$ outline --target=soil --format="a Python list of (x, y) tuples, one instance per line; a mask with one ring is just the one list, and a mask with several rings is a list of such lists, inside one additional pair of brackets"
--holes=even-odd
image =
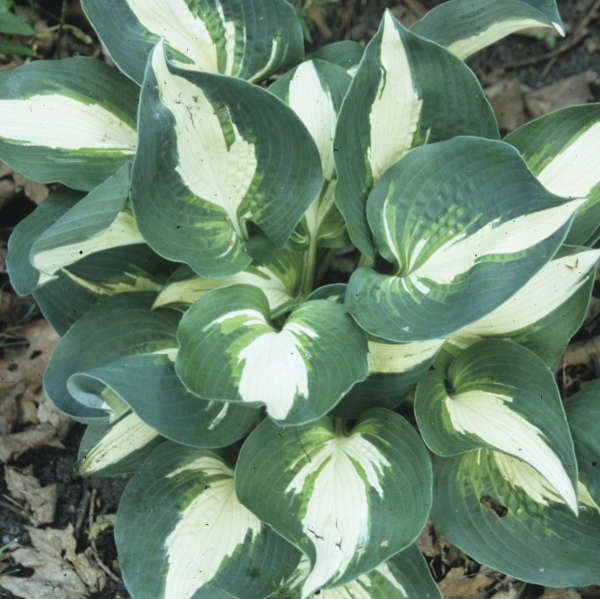
[[(7, 508), (9, 493), (4, 477), (6, 465), (20, 469), (30, 466), (42, 486), (57, 484), (58, 499), (53, 528), (63, 529), (70, 523), (75, 527), (78, 553), (90, 545), (86, 523), (92, 498), (95, 515), (115, 513), (126, 479), (83, 479), (75, 475), (74, 467), (83, 426), (72, 424), (60, 447), (40, 447), (32, 449), (0, 466), (0, 546), (15, 538), (20, 545), (31, 545), (31, 537), (26, 527), (30, 525), (27, 515)], [(586, 35), (574, 46), (560, 52), (561, 40), (556, 40), (549, 46), (549, 38), (514, 35), (481, 52), (468, 62), (486, 87), (504, 79), (514, 78), (534, 91), (572, 76), (590, 71), (600, 77), (600, 10), (589, 22)], [(323, 4), (323, 11), (305, 16), (313, 39), (307, 50), (315, 49), (327, 41), (350, 39), (364, 42), (374, 34), (384, 9), (388, 7), (410, 19), (414, 19), (420, 9), (426, 10), (439, 3), (435, 1), (339, 0)], [(74, 26), (92, 38), (90, 44), (78, 38), (65, 28), (37, 46), (38, 58), (58, 58), (81, 54), (104, 57), (100, 44), (84, 18), (77, 1), (65, 2), (64, 24)], [(449, 545), (440, 543), (440, 554), (429, 558), (436, 580), (443, 580), (459, 566), (462, 578), (485, 574), (491, 578), (489, 587), (470, 597), (492, 597), (503, 589), (516, 587), (509, 580), (489, 572)], [(129, 597), (120, 579), (116, 551), (111, 533), (100, 534), (94, 544), (98, 559), (112, 574), (101, 591), (89, 594), (90, 599), (113, 599)], [(5, 339), (16, 340), (6, 334), (12, 327), (41, 318), (29, 298), (17, 298), (10, 286), (7, 275), (2, 273), (0, 277), (0, 290), (12, 297), (12, 311), (0, 325), (0, 360), (5, 357)], [(0, 251), (5, 251), (7, 239), (14, 226), (36, 206), (29, 192), (15, 185), (16, 193), (5, 202), (0, 201)], [(591, 352), (586, 363), (565, 364), (558, 372), (557, 380), (566, 395), (576, 392), (582, 381), (600, 376), (597, 356)], [(561, 12), (568, 31), (574, 31), (596, 3), (592, 0), (560, 1)], [(30, 4), (38, 7), (36, 20), (43, 20), (47, 26), (59, 24), (63, 0), (48, 1), (41, 3), (18, 0), (15, 4), (26, 12)], [(591, 318), (573, 340), (580, 345), (600, 332), (598, 318)], [(597, 80), (589, 83), (589, 95), (584, 101), (600, 101), (600, 85)], [(529, 584), (520, 598), (547, 596), (541, 587)], [(600, 597), (599, 586), (578, 591), (583, 598)], [(0, 57), (0, 64), (15, 66), (14, 56)], [(534, 60), (555, 51), (553, 63), (548, 67), (548, 59)], [(0, 589), (0, 598), (13, 599), (15, 595)], [(33, 571), (21, 568), (18, 575), (29, 576)], [(570, 596), (566, 589), (563, 594), (552, 594), (554, 598)], [(600, 298), (600, 285), (596, 285), (594, 296)], [(3, 391), (0, 387), (0, 403), (4, 402)], [(531, 64), (521, 65), (527, 59)], [(19, 433), (18, 427), (10, 433)]]

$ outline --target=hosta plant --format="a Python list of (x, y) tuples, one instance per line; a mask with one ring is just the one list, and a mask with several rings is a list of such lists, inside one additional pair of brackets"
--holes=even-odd
[[(352, 42), (333, 43), (306, 57), (296, 12), (285, 0), (113, 0), (82, 0), (83, 10), (121, 72), (91, 58), (33, 62), (0, 75), (0, 158), (33, 180), (63, 184), (13, 231), (6, 263), (16, 292), (32, 295), (62, 337), (47, 368), (43, 387), (57, 408), (87, 426), (80, 449), (79, 473), (96, 476), (132, 474), (120, 503), (114, 532), (124, 581), (134, 599), (313, 597), (364, 599), (441, 597), (414, 542), (429, 519), (448, 539), (478, 561), (524, 581), (551, 586), (582, 586), (600, 581), (600, 446), (597, 433), (600, 384), (594, 382), (563, 404), (551, 370), (585, 315), (600, 251), (592, 248), (600, 233), (600, 104), (573, 106), (532, 121), (501, 140), (494, 114), (465, 58), (514, 30), (535, 25), (562, 28), (554, 0), (450, 0), (408, 30), (387, 11), (374, 38), (364, 47)], [(347, 279), (331, 276), (330, 259), (341, 253), (354, 259), (355, 269)]]

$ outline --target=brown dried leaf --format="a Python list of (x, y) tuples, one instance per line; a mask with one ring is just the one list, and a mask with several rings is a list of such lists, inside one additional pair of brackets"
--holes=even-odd
[(525, 107), (520, 81), (515, 77), (508, 77), (486, 88), (485, 92), (489, 100), (496, 115), (500, 129), (510, 132), (526, 122)]
[(6, 163), (0, 161), (0, 178), (2, 178), (14, 172)]
[(593, 100), (593, 96), (590, 88), (590, 84), (600, 82), (600, 75), (589, 70), (579, 74), (562, 79), (552, 84), (526, 93), (524, 98), (526, 108), (530, 115), (534, 118), (555, 110), (574, 104), (581, 104)]
[(451, 568), (448, 572), (444, 579), (439, 583), (440, 590), (444, 599), (480, 599), (485, 596), (485, 592), (489, 586), (495, 583), (495, 579), (485, 576), (477, 575), (467, 577), (463, 568)]
[(38, 480), (32, 473), (32, 467), (27, 468), (23, 473), (15, 468), (6, 465), (5, 470), (5, 480), (9, 493), (13, 498), (21, 503), (25, 502), (25, 508), (31, 515), (31, 521), (36, 526), (52, 523), (55, 517), (57, 498), (57, 484), (51, 484), (43, 488)]
[(43, 446), (50, 446), (64, 449), (64, 446), (56, 436), (56, 429), (47, 423), (36, 425), (18, 433), (0, 436), (0, 463), (6, 463), (10, 460), (18, 457), (30, 449), (34, 449)]
[(576, 589), (554, 588), (546, 588), (543, 593), (540, 597), (540, 599), (582, 599), (580, 593)]
[(23, 187), (25, 195), (37, 205), (38, 205), (49, 196), (49, 190), (46, 185), (29, 180), (19, 173), (14, 173), (13, 177), (16, 185)]
[(0, 586), (24, 599), (56, 599), (56, 597), (74, 599), (86, 599), (90, 593), (97, 592), (103, 589), (106, 583), (106, 577), (103, 571), (92, 561), (90, 548), (82, 553), (77, 554), (73, 527), (70, 523), (65, 530), (47, 528), (42, 530), (27, 526), (34, 547), (24, 547), (13, 552), (12, 557), (22, 566), (31, 568), (35, 571), (30, 578), (19, 578), (11, 576), (0, 577)]

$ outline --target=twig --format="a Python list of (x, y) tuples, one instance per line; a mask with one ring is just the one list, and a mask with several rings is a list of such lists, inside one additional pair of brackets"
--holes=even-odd
[(90, 491), (88, 489), (84, 489), (84, 494), (80, 502), (78, 510), (78, 516), (76, 521), (75, 530), (75, 535), (77, 536), (80, 530), (83, 523), (90, 499), (91, 495)]
[(580, 43), (589, 33), (587, 27), (596, 14), (600, 7), (600, 0), (596, 0), (592, 6), (574, 30), (572, 36), (567, 39), (556, 48), (542, 54), (511, 63), (505, 66), (506, 69), (516, 69), (535, 64), (547, 60), (551, 60), (544, 69), (541, 77), (544, 78), (556, 60), (558, 56)]
[[(114, 581), (122, 585), (122, 580), (111, 571), (109, 567), (104, 564), (99, 555), (95, 540), (90, 539), (91, 546), (93, 555), (98, 566)], [(92, 528), (94, 520), (94, 509), (97, 493), (97, 489), (93, 489), (91, 493), (89, 506), (88, 525), (90, 532)]]
[(23, 510), (16, 507), (9, 503), (0, 500), (0, 507), (7, 510), (12, 512), (20, 516), (31, 524), (33, 524), (31, 517)]

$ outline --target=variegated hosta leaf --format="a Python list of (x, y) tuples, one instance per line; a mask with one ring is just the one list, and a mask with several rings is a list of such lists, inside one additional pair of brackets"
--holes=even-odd
[(271, 73), (288, 68), (303, 58), (303, 37), (300, 25), (292, 7), (283, 0), (198, 0), (113, 0), (108, 11), (103, 0), (82, 0), (82, 8), (119, 68), (136, 82), (142, 84), (147, 57), (156, 43), (163, 37), (171, 60), (179, 66), (201, 71), (216, 72), (256, 81), (267, 78)]
[(140, 148), (133, 166), (131, 196), (140, 230), (151, 247), (161, 255), (175, 261), (188, 263), (201, 276), (228, 276), (246, 268), (252, 259), (244, 247), (248, 237), (247, 220), (253, 221), (277, 246), (283, 246), (307, 208), (318, 195), (322, 180), (318, 153), (310, 135), (295, 113), (266, 90), (236, 78), (181, 69), (165, 61), (163, 43), (158, 43), (150, 57), (140, 103)]
[(303, 427), (283, 429), (266, 419), (252, 432), (242, 447), (236, 467), (236, 488), (240, 501), (308, 556), (311, 564), (310, 573), (302, 582), (301, 597), (306, 598), (319, 589), (344, 584), (372, 569), (411, 543), (425, 524), (429, 512), (432, 480), (428, 454), (414, 430), (402, 417), (382, 408), (367, 411), (349, 434), (337, 426), (335, 431), (328, 416)]
[(247, 247), (253, 258), (253, 263), (243, 271), (227, 277), (200, 277), (184, 264), (176, 270), (167, 284), (159, 294), (154, 304), (154, 308), (167, 306), (186, 309), (206, 292), (217, 288), (240, 284), (252, 285), (261, 289), (267, 298), (271, 310), (282, 309), (293, 302), (299, 289), (304, 263), (304, 252), (301, 246), (289, 242), (282, 248), (278, 248), (267, 239), (259, 235), (249, 240)]
[(593, 500), (600, 506), (600, 437), (598, 433), (598, 422), (600, 422), (600, 380), (596, 379), (585, 384), (584, 389), (568, 399), (566, 403), (566, 412), (574, 441), (581, 482), (585, 487)]
[(415, 403), (415, 415), (423, 438), (430, 449), (438, 455), (451, 456), (482, 447), (499, 451), (529, 463), (545, 480), (547, 485), (572, 511), (577, 512), (577, 466), (572, 440), (560, 396), (552, 373), (540, 358), (528, 350), (509, 341), (487, 340), (475, 344), (464, 351), (452, 362), (445, 377), (442, 371), (434, 370), (422, 377), (417, 387)]
[(531, 121), (508, 135), (505, 140), (515, 146), (519, 150), (533, 172), (547, 189), (555, 194), (567, 197), (588, 197), (588, 202), (577, 213), (567, 239), (567, 243), (585, 245), (593, 245), (597, 238), (600, 219), (600, 148), (600, 103), (566, 107)]
[(32, 266), (29, 259), (31, 247), (38, 237), (83, 197), (81, 193), (65, 189), (62, 189), (53, 193), (27, 216), (20, 221), (14, 229), (8, 240), (8, 250), (6, 258), (6, 266), (13, 289), (21, 296), (28, 295), (37, 287), (40, 277), (39, 271)]
[(81, 386), (96, 382), (101, 386), (109, 389), (134, 410), (141, 420), (164, 437), (184, 445), (201, 448), (213, 448), (229, 446), (247, 434), (259, 421), (260, 409), (237, 405), (229, 402), (205, 401), (189, 393), (178, 379), (170, 355), (144, 354), (131, 356), (84, 371), (71, 377)]
[(44, 388), (49, 398), (58, 409), (80, 422), (99, 424), (112, 419), (121, 411), (122, 402), (101, 384), (78, 380), (72, 376), (96, 366), (109, 363), (128, 356), (140, 353), (166, 352), (177, 347), (175, 336), (178, 313), (166, 310), (149, 310), (156, 294), (149, 292), (119, 294), (94, 307), (72, 325), (57, 345), (44, 374)]
[(73, 323), (95, 305), (116, 294), (134, 292), (156, 292), (161, 289), (168, 276), (171, 265), (152, 252), (146, 244), (119, 247), (95, 253), (59, 271), (56, 276), (40, 285), (33, 291), (33, 295), (43, 315), (62, 336)]
[(233, 472), (220, 455), (207, 451), (189, 449), (172, 443), (164, 443), (153, 451), (150, 457), (128, 484), (120, 501), (115, 528), (115, 537), (123, 579), (133, 599), (189, 599), (202, 597), (213, 599), (263, 599), (272, 595), (283, 581), (293, 572), (299, 560), (299, 552), (239, 503), (234, 488)]
[(348, 40), (324, 44), (323, 46), (309, 56), (309, 58), (323, 60), (341, 67), (353, 77), (364, 52), (364, 48), (359, 42)]
[(385, 275), (366, 268), (358, 268), (350, 278), (346, 295), (346, 306), (360, 326), (374, 336), (398, 342), (407, 342), (445, 337), (486, 315), (516, 293), (556, 253), (567, 233), (574, 214), (586, 200), (560, 198), (545, 190), (534, 177), (513, 147), (502, 142), (472, 137), (458, 137), (451, 140), (414, 149), (388, 170), (371, 192), (367, 206), (368, 219), (379, 253), (396, 267), (394, 275)]
[(583, 247), (563, 245), (553, 260), (549, 262), (514, 295), (487, 315), (450, 336), (444, 348), (445, 352), (455, 355), (461, 350), (483, 338), (496, 337), (508, 338), (534, 351), (551, 367), (555, 366), (571, 338), (579, 328), (585, 316), (595, 278), (596, 265), (600, 256), (600, 250), (593, 250)]
[[(431, 518), (436, 528), (451, 542), (482, 564), (524, 581), (552, 587), (584, 586), (600, 582), (598, 559), (600, 552), (600, 507), (592, 499), (584, 484), (578, 483), (579, 513), (576, 517), (562, 499), (540, 474), (524, 462), (505, 454), (488, 450), (481, 450), (450, 458), (434, 458), (435, 490)], [(498, 550), (505, 547), (511, 550)]]
[[(311, 595), (310, 599), (358, 599), (442, 599), (440, 592), (431, 575), (428, 565), (416, 545), (411, 546), (373, 569), (345, 585), (323, 590)], [(275, 599), (300, 599), (300, 588), (304, 578), (310, 573), (310, 562), (307, 557), (303, 556), (297, 570), (288, 583), (288, 587), (272, 597)]]
[[(317, 59), (304, 62), (278, 79), (269, 89), (288, 104), (304, 123), (316, 144), (320, 157), (323, 176), (323, 184), (319, 199), (311, 204), (304, 216), (303, 224), (313, 244), (321, 238), (331, 241), (345, 235), (345, 224), (334, 203), (336, 176), (334, 160), (334, 137), (339, 109), (351, 79), (343, 68), (321, 60)], [(328, 227), (324, 226), (329, 215)], [(333, 218), (331, 213), (335, 213), (338, 218)]]
[(416, 386), (418, 380), (430, 367), (444, 340), (436, 339), (428, 341), (403, 344), (390, 344), (380, 340), (370, 339), (368, 343), (369, 376), (365, 381), (357, 383), (335, 408), (335, 415), (347, 418), (356, 418), (368, 408), (380, 406), (393, 409), (399, 406), (406, 394)]
[(111, 248), (139, 244), (144, 242), (138, 230), (130, 207), (126, 203), (128, 197), (130, 164), (126, 164), (114, 175), (98, 186), (49, 227), (36, 239), (31, 248), (30, 257), (32, 265), (44, 275), (49, 276), (55, 275), (59, 270), (91, 254)]
[(136, 124), (138, 88), (115, 70), (98, 60), (82, 57), (76, 57), (58, 61), (37, 61), (0, 74), (0, 159), (29, 178), (41, 182), (61, 182), (72, 188), (88, 190), (98, 185), (135, 155), (137, 141)]
[(193, 393), (205, 399), (242, 402), (252, 405), (264, 404), (270, 417), (284, 425), (296, 425), (316, 420), (328, 412), (355, 383), (365, 378), (367, 373), (367, 350), (365, 336), (346, 314), (343, 305), (325, 300), (306, 301), (292, 312), (280, 330), (272, 324), (267, 299), (260, 289), (246, 285), (236, 285), (206, 293), (190, 307), (181, 320), (177, 333), (180, 348), (176, 360), (176, 371), (185, 386)]
[(459, 135), (476, 135), (493, 138), (499, 137), (496, 120), (476, 77), (460, 60), (438, 45), (415, 35), (406, 29), (387, 11), (378, 32), (367, 46), (362, 60), (350, 86), (340, 113), (335, 138), (335, 160), (338, 176), (336, 191), (336, 203), (345, 218), (352, 241), (362, 252), (372, 257), (373, 248), (365, 214), (365, 204), (369, 191), (387, 169), (413, 147), (450, 138)]
[(158, 432), (147, 425), (134, 412), (128, 412), (112, 424), (88, 425), (81, 440), (78, 454), (77, 473), (82, 476), (114, 476), (135, 473), (148, 455), (162, 440)]
[(532, 27), (553, 27), (561, 36), (565, 33), (555, 0), (478, 0), (477, 4), (471, 0), (450, 0), (435, 7), (411, 28), (413, 32), (435, 41), (445, 47), (458, 57), (463, 60), (482, 49), (517, 31)]

